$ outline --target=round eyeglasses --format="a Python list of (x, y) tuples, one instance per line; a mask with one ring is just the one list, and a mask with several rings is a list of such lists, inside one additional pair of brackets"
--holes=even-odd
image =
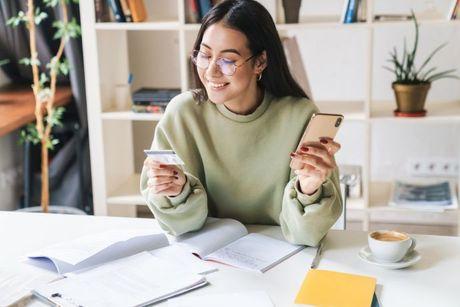
[[(223, 58), (216, 58), (215, 63), (223, 74), (228, 76), (232, 76), (235, 72), (237, 68), (242, 66), (250, 60), (256, 56), (254, 55), (244, 60), (242, 64), (237, 65), (235, 61)], [(200, 69), (207, 69), (211, 62), (211, 57), (204, 53), (198, 50), (194, 50), (191, 55), (192, 62)]]

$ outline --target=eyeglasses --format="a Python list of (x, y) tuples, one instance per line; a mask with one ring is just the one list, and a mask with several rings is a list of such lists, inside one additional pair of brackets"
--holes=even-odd
[[(237, 65), (235, 61), (223, 58), (217, 58), (214, 63), (219, 66), (220, 70), (224, 75), (231, 76), (234, 74), (237, 68), (242, 66), (250, 60), (256, 56), (252, 54), (252, 56), (248, 58), (241, 64)], [(203, 69), (207, 69), (211, 62), (211, 57), (204, 53), (198, 50), (194, 50), (191, 55), (192, 62), (199, 68)]]

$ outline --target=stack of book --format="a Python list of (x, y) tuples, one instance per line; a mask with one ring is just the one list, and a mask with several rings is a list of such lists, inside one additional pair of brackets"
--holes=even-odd
[(95, 14), (97, 22), (141, 22), (147, 20), (147, 13), (144, 2), (143, 0), (95, 0)]
[(147, 88), (141, 88), (133, 93), (132, 98), (133, 103), (132, 107), (132, 111), (139, 113), (164, 113), (167, 105), (172, 98), (180, 94), (180, 89), (169, 89)]

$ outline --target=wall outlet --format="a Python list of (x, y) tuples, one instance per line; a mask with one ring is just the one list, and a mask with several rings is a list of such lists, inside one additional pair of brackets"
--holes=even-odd
[(407, 160), (406, 165), (406, 169), (407, 173), (411, 176), (418, 177), (458, 177), (460, 172), (459, 167), (459, 161), (456, 159), (440, 157), (433, 157), (431, 158), (427, 158), (413, 159)]

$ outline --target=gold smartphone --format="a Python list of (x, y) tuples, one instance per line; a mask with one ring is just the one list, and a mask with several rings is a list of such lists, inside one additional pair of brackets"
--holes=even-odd
[[(343, 122), (344, 116), (340, 114), (318, 113), (314, 113), (309, 122), (297, 147), (296, 151), (300, 150), (303, 145), (309, 145), (313, 143), (318, 143), (322, 137), (326, 137), (334, 139), (337, 133), (339, 128)], [(290, 164), (291, 168), (299, 168), (301, 163), (292, 159)]]

